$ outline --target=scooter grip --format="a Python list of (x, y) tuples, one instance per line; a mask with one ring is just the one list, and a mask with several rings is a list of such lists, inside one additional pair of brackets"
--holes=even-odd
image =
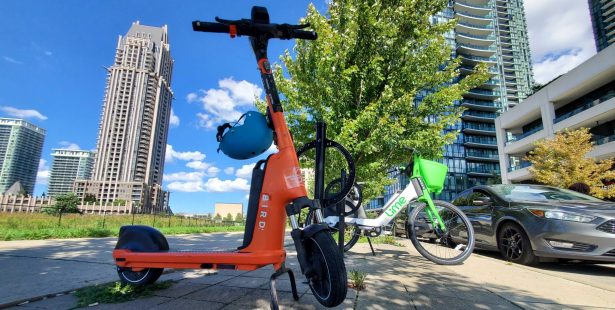
[(208, 22), (197, 21), (193, 21), (192, 26), (194, 31), (208, 32), (223, 33), (229, 33), (231, 28), (227, 25), (222, 24), (218, 23)]

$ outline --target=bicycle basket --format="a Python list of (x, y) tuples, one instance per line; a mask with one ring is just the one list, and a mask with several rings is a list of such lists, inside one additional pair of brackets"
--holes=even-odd
[(447, 166), (443, 164), (434, 161), (418, 158), (415, 163), (414, 175), (420, 175), (423, 179), (427, 188), (432, 192), (439, 194), (443, 189), (446, 176), (447, 172)]

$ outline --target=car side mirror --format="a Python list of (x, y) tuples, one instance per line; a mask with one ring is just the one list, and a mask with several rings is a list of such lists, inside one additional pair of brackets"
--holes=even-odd
[(492, 204), (492, 200), (488, 197), (484, 197), (484, 198), (477, 199), (473, 199), (472, 202), (473, 205), (476, 206), (488, 206)]

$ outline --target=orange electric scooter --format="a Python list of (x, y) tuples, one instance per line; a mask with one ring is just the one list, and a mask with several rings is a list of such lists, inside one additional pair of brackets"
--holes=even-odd
[(317, 36), (313, 31), (299, 30), (310, 25), (270, 24), (267, 9), (263, 7), (252, 7), (251, 19), (231, 20), (216, 19), (216, 23), (196, 21), (192, 23), (194, 31), (229, 33), (232, 38), (236, 36), (249, 36), (257, 61), (267, 99), (267, 118), (273, 131), (279, 152), (259, 161), (254, 168), (248, 206), (248, 211), (243, 244), (239, 248), (227, 251), (203, 251), (191, 252), (170, 250), (166, 238), (156, 229), (146, 226), (125, 226), (120, 229), (119, 239), (114, 250), (113, 255), (121, 281), (133, 285), (143, 285), (155, 282), (166, 268), (254, 270), (272, 264), (275, 271), (270, 278), (271, 308), (278, 309), (275, 279), (285, 273), (289, 274), (294, 299), (299, 300), (292, 271), (285, 267), (286, 252), (283, 245), (286, 226), (286, 215), (290, 217), (293, 239), (302, 273), (306, 276), (309, 286), (317, 300), (326, 307), (335, 307), (345, 299), (347, 291), (347, 277), (343, 258), (326, 225), (314, 224), (300, 230), (296, 217), (303, 208), (309, 208), (317, 214), (318, 222), (323, 222), (319, 199), (308, 199), (292, 139), (287, 126), (267, 55), (268, 39), (300, 39), (315, 40)]

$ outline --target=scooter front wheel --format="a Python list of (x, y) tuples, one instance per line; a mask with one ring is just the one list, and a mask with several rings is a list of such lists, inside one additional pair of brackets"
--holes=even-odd
[(139, 286), (151, 284), (155, 282), (163, 273), (163, 268), (147, 268), (140, 271), (134, 271), (130, 268), (125, 268), (117, 267), (117, 271), (120, 278), (121, 283), (125, 285), (128, 284), (128, 285)]
[(335, 242), (328, 231), (323, 230), (304, 240), (304, 246), (306, 250), (306, 256), (311, 267), (312, 273), (309, 277), (309, 287), (319, 303), (326, 307), (334, 307), (342, 303), (346, 297), (347, 293), (347, 274), (343, 258)]

